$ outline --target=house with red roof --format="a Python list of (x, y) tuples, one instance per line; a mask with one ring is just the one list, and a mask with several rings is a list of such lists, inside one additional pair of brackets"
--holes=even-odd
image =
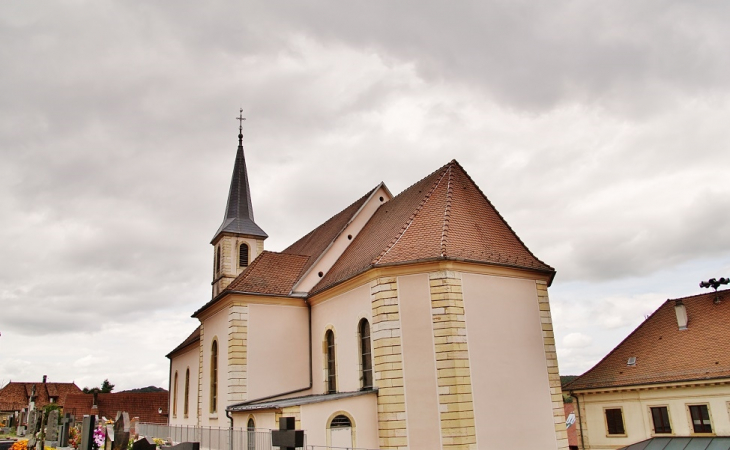
[(308, 445), (350, 448), (409, 449), (568, 449), (568, 443), (548, 294), (555, 270), (532, 253), (458, 162), (450, 161), (395, 196), (382, 182), (282, 251), (264, 251), (265, 231), (255, 223), (241, 133), (224, 219), (213, 238), (212, 297), (192, 314), (201, 324), (166, 356), (170, 359), (170, 423), (174, 425), (276, 429), (280, 417), (291, 417), (306, 434)]
[(61, 382), (47, 382), (47, 378), (45, 375), (42, 382), (15, 382), (11, 381), (0, 389), (0, 417), (8, 418), (7, 422), (10, 423), (10, 416), (15, 424), (22, 424), (25, 419), (21, 413), (28, 410), (32, 398), (36, 410), (42, 408), (49, 404), (57, 404), (64, 408), (68, 396), (83, 392), (73, 382), (69, 383)]
[[(576, 398), (579, 440), (585, 449), (618, 449), (654, 438), (658, 449), (660, 443), (681, 439), (689, 443), (688, 438), (695, 438), (698, 443), (703, 439), (730, 435), (730, 290), (725, 290), (666, 301), (625, 339), (590, 370), (564, 386), (564, 390)], [(644, 448), (643, 443), (635, 448)]]

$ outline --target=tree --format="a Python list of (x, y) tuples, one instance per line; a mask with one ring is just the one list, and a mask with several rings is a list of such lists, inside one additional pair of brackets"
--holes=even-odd
[(102, 386), (100, 392), (103, 393), (111, 393), (115, 386), (116, 385), (111, 384), (108, 379), (105, 379), (102, 384)]

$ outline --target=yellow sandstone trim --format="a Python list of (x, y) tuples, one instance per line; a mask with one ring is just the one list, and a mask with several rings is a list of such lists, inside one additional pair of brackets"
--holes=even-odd
[(538, 280), (536, 283), (538, 302), (542, 327), (542, 332), (544, 347), (551, 397), (554, 422), (556, 437), (558, 445), (558, 450), (567, 450), (569, 446), (565, 422), (565, 416), (563, 404), (562, 393), (555, 343), (546, 282)]
[(244, 305), (232, 305), (229, 310), (228, 317), (228, 374), (228, 404), (237, 403), (247, 400), (247, 335), (248, 313), (248, 306)]
[(378, 423), (380, 448), (384, 450), (404, 450), (408, 448), (406, 421), (401, 334), (397, 285), (396, 277), (383, 277), (373, 280), (370, 286), (371, 290), (372, 324), (371, 333), (373, 344), (373, 365), (374, 383), (379, 389), (377, 400), (378, 406)]
[(202, 401), (203, 395), (202, 391), (203, 379), (203, 364), (204, 336), (204, 325), (201, 321), (200, 328), (199, 355), (198, 385), (197, 417), (197, 425), (201, 426), (202, 408)]
[(279, 423), (279, 419), (282, 417), (295, 417), (295, 428), (301, 431), (301, 407), (298, 405), (294, 406), (286, 407), (276, 411), (275, 416), (275, 424), (278, 429)]
[(463, 450), (477, 450), (473, 401), (471, 390), (471, 379), (461, 279), (456, 272), (444, 270), (429, 274), (433, 332), (436, 361), (440, 419), (442, 442), (442, 449)]

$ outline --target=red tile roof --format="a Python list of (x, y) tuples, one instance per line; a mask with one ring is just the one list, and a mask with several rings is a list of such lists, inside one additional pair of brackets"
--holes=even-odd
[[(715, 296), (714, 292), (674, 300), (668, 300), (664, 303), (615, 348), (591, 369), (565, 386), (564, 391), (640, 385), (725, 378), (730, 378), (730, 332), (730, 290), (718, 291), (719, 304), (714, 303)], [(681, 300), (685, 306), (689, 322), (686, 330), (679, 330), (676, 318), (675, 307), (676, 300)], [(636, 357), (636, 363), (632, 366), (627, 365), (629, 357)]]
[(249, 267), (245, 270), (227, 287), (226, 291), (285, 296), (289, 295), (292, 288), (301, 275), (309, 260), (309, 256), (264, 251), (257, 257)]
[[(73, 414), (77, 418), (87, 415), (95, 414), (108, 419), (115, 419), (117, 411), (128, 411), (130, 418), (139, 417), (140, 421), (146, 423), (168, 423), (167, 419), (169, 395), (168, 391), (160, 392), (132, 393), (115, 393), (97, 394), (97, 403), (98, 409), (92, 409), (94, 394), (81, 394), (69, 395), (64, 412)], [(163, 409), (163, 414), (159, 414), (158, 408)]]
[(413, 185), (379, 208), (363, 229), (331, 269), (312, 290), (310, 294), (319, 292), (371, 267), (438, 259), (462, 260), (531, 269), (554, 274), (554, 269), (534, 256), (509, 226), (460, 165), (453, 159), (452, 161)]
[(34, 384), (36, 388), (36, 395), (35, 404), (37, 408), (41, 408), (49, 403), (51, 398), (54, 398), (54, 402), (63, 407), (68, 395), (83, 392), (73, 383), (39, 382), (35, 383), (29, 382), (10, 382), (0, 390), (0, 411), (17, 411), (28, 406)]

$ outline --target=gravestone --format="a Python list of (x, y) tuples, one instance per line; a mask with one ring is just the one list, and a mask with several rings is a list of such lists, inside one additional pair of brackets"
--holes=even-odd
[(129, 416), (127, 412), (117, 412), (117, 416), (113, 428), (113, 435), (112, 450), (127, 450), (130, 434)]
[(105, 435), (104, 450), (112, 450), (112, 446), (114, 439), (114, 425), (110, 424), (109, 424), (105, 426)]
[(96, 424), (96, 420), (95, 416), (89, 416), (87, 415), (83, 417), (81, 437), (81, 443), (78, 450), (92, 450), (93, 442), (94, 441), (93, 436)]
[(200, 450), (200, 443), (198, 442), (184, 442), (176, 445), (170, 446), (165, 447), (165, 450)]
[(151, 442), (145, 437), (142, 438), (134, 442), (132, 446), (132, 450), (157, 450), (157, 445), (153, 442)]
[(38, 431), (38, 420), (40, 417), (38, 410), (33, 409), (29, 412), (27, 424), (28, 428), (27, 433), (29, 437), (27, 447), (31, 448), (35, 447), (36, 443), (36, 434)]
[(131, 419), (130, 424), (130, 431), (131, 435), (135, 436), (139, 435), (139, 425), (140, 421), (139, 417), (135, 417)]
[(70, 413), (66, 413), (64, 417), (61, 421), (61, 426), (59, 434), (59, 447), (67, 447), (68, 445), (70, 431), (70, 427), (72, 427), (74, 422), (74, 417)]
[(45, 446), (52, 447), (58, 447), (58, 434), (59, 410), (52, 410), (49, 414), (47, 418), (47, 422), (45, 436)]

